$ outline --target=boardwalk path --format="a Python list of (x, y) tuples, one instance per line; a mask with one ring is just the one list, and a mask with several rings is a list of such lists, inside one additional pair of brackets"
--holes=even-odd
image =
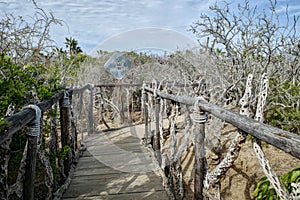
[(76, 167), (71, 183), (63, 198), (67, 200), (84, 199), (168, 199), (165, 191), (162, 185), (161, 179), (155, 169), (149, 151), (139, 142), (144, 132), (142, 126), (138, 125), (111, 132), (96, 134), (87, 138), (86, 143), (87, 148)]

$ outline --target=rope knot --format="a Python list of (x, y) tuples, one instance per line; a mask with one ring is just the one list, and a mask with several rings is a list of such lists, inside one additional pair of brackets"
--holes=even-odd
[(62, 103), (62, 107), (67, 108), (69, 107), (69, 94), (66, 92), (64, 92), (63, 100)]
[(22, 108), (25, 109), (32, 109), (34, 110), (36, 115), (34, 120), (33, 121), (29, 123), (29, 133), (27, 133), (27, 135), (35, 137), (39, 137), (40, 135), (40, 127), (41, 113), (41, 109), (36, 105), (29, 105)]
[(194, 104), (193, 116), (192, 118), (194, 122), (199, 123), (204, 123), (206, 122), (208, 117), (207, 118), (207, 113), (203, 111), (202, 112), (199, 106), (199, 101), (203, 99), (202, 97), (198, 97)]

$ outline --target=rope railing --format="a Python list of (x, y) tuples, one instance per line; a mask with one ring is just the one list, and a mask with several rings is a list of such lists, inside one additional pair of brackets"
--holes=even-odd
[[(123, 83), (119, 84), (113, 83), (105, 83), (93, 85), (96, 87), (116, 87), (120, 86), (125, 87), (129, 87), (136, 86), (141, 87), (146, 84), (146, 85), (150, 85), (153, 83), (149, 82), (145, 82), (141, 83)], [(200, 83), (180, 83), (168, 81), (164, 81), (162, 82), (156, 82), (157, 85), (160, 85), (162, 83), (167, 83), (171, 84), (175, 87), (183, 87), (194, 86), (198, 86), (202, 84)]]
[[(72, 174), (74, 170), (74, 164), (78, 158), (80, 150), (78, 148), (78, 140), (76, 128), (77, 124), (74, 120), (74, 111), (72, 107), (73, 102), (72, 95), (77, 94), (83, 94), (83, 91), (90, 90), (90, 100), (93, 100), (93, 84), (88, 84), (81, 88), (71, 89), (56, 94), (51, 98), (35, 105), (25, 106), (22, 110), (15, 114), (7, 117), (3, 119), (3, 125), (1, 125), (0, 136), (0, 199), (8, 199), (15, 195), (21, 198), (30, 200), (34, 199), (34, 188), (36, 164), (38, 158), (44, 167), (46, 173), (45, 184), (48, 189), (45, 199), (60, 199), (64, 191), (70, 182)], [(10, 145), (13, 137), (26, 127), (30, 127), (27, 131), (27, 141), (19, 169), (18, 177), (13, 185), (8, 185), (8, 166), (10, 154)], [(46, 118), (44, 117), (47, 112), (53, 112), (50, 115), (50, 134), (48, 150), (43, 148), (41, 137), (45, 137), (41, 133), (44, 129), (43, 125)], [(56, 128), (58, 124), (57, 115), (52, 115), (57, 112), (57, 103), (59, 106), (60, 128)], [(59, 179), (52, 173), (61, 167)], [(92, 101), (89, 112), (93, 114), (93, 103)], [(87, 134), (92, 134), (94, 130), (90, 129)], [(61, 158), (60, 152), (64, 152), (64, 158)], [(45, 155), (46, 150), (50, 156)], [(58, 143), (60, 137), (61, 144)], [(56, 169), (51, 168), (56, 165)], [(58, 129), (61, 129), (59, 134)]]
[[(300, 136), (266, 124), (257, 121), (253, 119), (234, 112), (217, 105), (208, 102), (203, 99), (199, 100), (199, 105), (200, 109), (211, 114), (220, 119), (233, 125), (239, 129), (253, 136), (286, 152), (299, 159), (300, 159)], [(156, 94), (162, 98), (172, 100), (182, 104), (191, 106), (199, 99), (187, 96), (178, 96), (161, 92), (156, 90)], [(153, 93), (154, 89), (148, 87), (144, 87), (146, 91)]]
[[(126, 91), (127, 114), (122, 116), (128, 118), (127, 123), (133, 123), (130, 118), (133, 111), (133, 86), (141, 93), (137, 95), (140, 105), (141, 119), (145, 124), (145, 145), (152, 148), (154, 157), (162, 172), (164, 184), (171, 199), (184, 199), (186, 195), (183, 180), (182, 157), (187, 150), (193, 148), (194, 154), (194, 172), (193, 176), (194, 186), (194, 199), (202, 199), (212, 193), (216, 195), (210, 199), (220, 199), (219, 194), (220, 190), (219, 185), (220, 180), (232, 166), (239, 152), (247, 134), (251, 135), (255, 138), (254, 145), (259, 158), (270, 173), (270, 177), (274, 179), (282, 198), (287, 197), (286, 191), (281, 187), (277, 177), (271, 170), (260, 151), (259, 141), (263, 141), (300, 159), (300, 136), (262, 123), (258, 118), (254, 119), (250, 118), (247, 104), (251, 95), (251, 84), (252, 76), (247, 79), (245, 94), (241, 101), (241, 111), (237, 113), (214, 104), (210, 103), (203, 98), (199, 97), (181, 96), (167, 93), (165, 88), (159, 82), (144, 84), (88, 84), (80, 88), (70, 89), (56, 94), (51, 98), (35, 105), (29, 105), (14, 115), (6, 117), (0, 131), (0, 199), (8, 199), (10, 195), (24, 196), (28, 199), (34, 199), (34, 173), (28, 173), (36, 168), (36, 160), (40, 159), (46, 170), (45, 184), (48, 188), (47, 199), (60, 199), (63, 193), (70, 183), (74, 168), (74, 164), (80, 154), (79, 142), (78, 129), (77, 115), (83, 117), (82, 110), (87, 110), (86, 119), (79, 119), (81, 124), (86, 124), (87, 134), (94, 134), (99, 119), (109, 130), (111, 125), (107, 123), (104, 114), (108, 109), (109, 103), (111, 108), (120, 114), (122, 110), (104, 93), (103, 88), (120, 87), (132, 87)], [(238, 129), (237, 135), (230, 146), (226, 155), (223, 159), (214, 169), (209, 172), (204, 148), (205, 138), (205, 128), (209, 114), (234, 126)], [(8, 173), (7, 169), (11, 138), (25, 127), (28, 127), (27, 142), (20, 165), (19, 173), (16, 184), (8, 185), (7, 180)], [(45, 154), (39, 139), (42, 135), (37, 132), (43, 125), (44, 117), (46, 112), (60, 113), (55, 115), (50, 115), (50, 126), (49, 151), (55, 156), (54, 163), (60, 170), (59, 174), (60, 180), (56, 180), (49, 159)], [(178, 119), (182, 114), (180, 109), (184, 107), (183, 132), (182, 144), (177, 138)], [(87, 109), (82, 109), (84, 91), (88, 91), (88, 96), (85, 101), (88, 101)], [(168, 134), (164, 129), (164, 119), (169, 121)], [(185, 87), (189, 84), (175, 83), (171, 87)], [(96, 117), (94, 110), (98, 105), (99, 110)], [(262, 112), (263, 102), (258, 109)], [(64, 159), (58, 156), (64, 152)], [(74, 108), (76, 101), (80, 105)], [(81, 135), (81, 142), (85, 136)], [(295, 191), (299, 189), (296, 184)], [(106, 94), (111, 95), (111, 91)], [(263, 96), (267, 96), (264, 92)], [(214, 192), (210, 192), (213, 188)]]
[[(291, 199), (295, 192), (299, 190), (298, 185), (295, 185), (295, 189), (289, 195), (276, 175), (272, 170), (268, 162), (263, 153), (258, 141), (263, 141), (299, 159), (300, 159), (300, 136), (266, 124), (262, 123), (262, 110), (265, 100), (268, 80), (264, 77), (261, 86), (261, 98), (258, 103), (257, 114), (255, 119), (250, 118), (247, 104), (251, 95), (251, 87), (252, 75), (249, 75), (246, 85), (246, 90), (244, 96), (241, 100), (241, 112), (237, 113), (214, 104), (207, 102), (204, 98), (198, 97), (182, 96), (170, 94), (161, 91), (154, 85), (151, 87), (143, 85), (144, 96), (146, 96), (143, 103), (145, 112), (145, 138), (151, 137), (149, 126), (151, 117), (151, 112), (155, 112), (156, 116), (154, 121), (155, 125), (155, 132), (162, 132), (162, 114), (157, 114), (159, 110), (155, 107), (152, 111), (146, 108), (150, 106), (149, 100), (152, 95), (156, 99), (162, 102), (166, 99), (178, 105), (186, 105), (195, 108), (187, 116), (192, 118), (193, 126), (193, 136), (192, 141), (194, 152), (194, 173), (193, 177), (194, 185), (194, 199), (220, 199), (220, 180), (233, 165), (234, 161), (238, 158), (242, 143), (244, 143), (247, 134), (252, 135), (254, 139), (254, 151), (264, 172), (280, 197), (283, 199)], [(166, 188), (172, 194), (171, 199), (181, 199), (185, 197), (184, 191), (182, 192), (183, 187), (180, 183), (182, 180), (182, 175), (180, 162), (180, 158), (174, 159), (176, 152), (181, 151), (183, 147), (176, 144), (177, 139), (175, 135), (174, 128), (176, 123), (174, 119), (178, 114), (172, 110), (170, 118), (169, 137), (169, 143), (162, 137), (154, 136), (153, 140), (147, 139), (153, 142), (149, 147), (156, 151), (161, 152), (154, 154), (163, 172), (164, 180), (168, 180)], [(205, 126), (207, 119), (207, 113), (226, 122), (235, 126), (238, 130), (237, 134), (222, 161), (208, 173), (208, 169), (204, 147), (205, 139)], [(185, 138), (190, 125), (187, 122), (184, 130)], [(186, 117), (183, 121), (188, 121), (190, 120)], [(168, 155), (164, 152), (169, 149)], [(174, 164), (179, 165), (174, 168)], [(184, 143), (185, 147), (189, 145)]]

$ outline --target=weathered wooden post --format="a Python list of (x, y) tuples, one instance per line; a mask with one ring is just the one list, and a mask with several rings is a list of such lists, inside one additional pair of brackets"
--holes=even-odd
[(99, 88), (100, 92), (100, 102), (101, 100), (100, 105), (100, 113), (101, 121), (103, 122), (107, 129), (110, 129), (109, 125), (106, 123), (103, 113), (104, 113), (104, 104), (103, 91), (102, 87)]
[[(65, 92), (64, 95), (65, 96), (61, 99), (60, 100), (59, 105), (60, 103), (60, 117), (61, 135), (61, 146), (63, 149), (67, 147), (67, 146), (70, 147), (70, 143), (69, 139), (70, 135), (69, 130), (70, 126), (69, 111), (69, 97), (67, 92)], [(63, 172), (65, 176), (68, 176), (68, 174), (70, 170), (70, 159), (68, 155), (67, 156), (63, 162), (64, 168)]]
[(126, 89), (126, 93), (127, 91), (126, 95), (126, 99), (127, 109), (126, 107), (127, 111), (127, 123), (129, 123), (133, 120), (131, 118), (130, 105), (130, 100), (131, 98), (130, 97), (132, 96), (130, 90), (131, 89)]
[(176, 121), (178, 117), (178, 113), (179, 103), (177, 102), (172, 102), (171, 100), (171, 115), (169, 116), (170, 126), (170, 177), (170, 181), (172, 189), (174, 192), (175, 199), (184, 199), (185, 197), (182, 180), (183, 180), (182, 176), (181, 167), (181, 162), (180, 158), (176, 160), (176, 155), (178, 152), (177, 146), (176, 129)]
[(144, 137), (146, 141), (146, 145), (147, 143), (148, 138), (149, 134), (148, 132), (149, 126), (149, 116), (147, 103), (148, 101), (148, 93), (146, 92), (145, 91), (143, 97), (144, 111), (145, 129), (145, 133)]
[(93, 99), (94, 95), (93, 88), (94, 90), (94, 85), (90, 84), (89, 86), (90, 96), (90, 101), (88, 115), (88, 135), (90, 135), (94, 133), (94, 124), (93, 109), (93, 104), (94, 106)]
[[(5, 141), (6, 142), (0, 143), (0, 184), (0, 200), (4, 200), (8, 199), (8, 185), (7, 181), (8, 171), (8, 165), (10, 154), (10, 146), (12, 139), (10, 138)], [(6, 117), (13, 115), (14, 111), (14, 110), (13, 106), (10, 105), (7, 112)]]
[(142, 87), (141, 94), (141, 115), (140, 120), (142, 123), (145, 119), (145, 112), (144, 114), (145, 106), (145, 101), (146, 103), (145, 98), (145, 94), (146, 92), (144, 88), (146, 86), (144, 82)]
[(122, 80), (118, 80), (118, 105), (120, 112), (120, 123), (123, 124), (125, 120), (124, 111), (124, 106), (122, 94)]
[(39, 107), (35, 105), (30, 105), (25, 107), (27, 110), (27, 108), (35, 110), (36, 115), (34, 120), (29, 124), (29, 132), (27, 133), (28, 141), (27, 148), (26, 167), (24, 183), (23, 188), (23, 198), (27, 200), (33, 200), (34, 198), (34, 188), (35, 172), (36, 164), (37, 150), (38, 138), (40, 135), (40, 129), (41, 111)]
[(26, 168), (24, 184), (24, 190), (23, 188), (24, 194), (24, 199), (33, 200), (34, 198), (34, 185), (35, 175), (37, 148), (37, 144), (38, 144), (37, 140), (38, 138), (34, 136), (28, 135), (27, 155), (26, 162)]
[(57, 117), (56, 113), (58, 108), (57, 104), (55, 104), (53, 109), (52, 107), (50, 110), (51, 114), (50, 119), (50, 135), (49, 148), (49, 152), (52, 153), (56, 154), (57, 157), (58, 151), (58, 142), (57, 125)]
[(9, 146), (11, 142), (11, 138), (0, 145), (0, 182), (0, 200), (6, 200), (8, 197), (8, 189), (7, 178), (7, 174), (8, 170), (7, 167), (9, 156), (10, 149)]
[(72, 92), (69, 92), (69, 98), (70, 110), (70, 114), (71, 120), (70, 118), (71, 124), (71, 139), (70, 144), (72, 145), (70, 145), (72, 152), (72, 163), (75, 156), (76, 152), (78, 148), (77, 141), (78, 143), (77, 139), (77, 135), (78, 135), (76, 122), (77, 120), (76, 121), (76, 116), (75, 116), (72, 104), (72, 100), (73, 94)]
[(195, 156), (194, 171), (195, 169), (194, 176), (194, 199), (198, 200), (199, 199), (203, 200), (203, 194), (204, 182), (207, 170), (206, 167), (206, 160), (204, 147), (205, 133), (205, 123), (207, 119), (206, 113), (200, 110), (198, 103), (199, 100), (197, 100), (194, 105), (194, 107), (193, 120), (195, 124), (194, 129), (194, 140)]
[(159, 124), (160, 106), (160, 97), (155, 97), (155, 132), (153, 138), (153, 149), (155, 153), (157, 159), (160, 165), (161, 165), (162, 161), (160, 147), (160, 128)]

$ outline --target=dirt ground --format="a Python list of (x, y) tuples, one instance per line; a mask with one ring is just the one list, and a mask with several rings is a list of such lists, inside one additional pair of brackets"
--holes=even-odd
[[(248, 200), (253, 199), (253, 192), (256, 186), (256, 183), (264, 176), (264, 174), (252, 149), (252, 141), (249, 135), (242, 147), (239, 155), (232, 168), (228, 170), (225, 177), (221, 181), (221, 198), (225, 200), (233, 200), (242, 199)], [(299, 159), (296, 158), (272, 146), (265, 143), (262, 143), (264, 153), (275, 173), (280, 176), (296, 167), (300, 164)], [(193, 149), (183, 155), (182, 159), (184, 179), (187, 187), (187, 199), (192, 199), (193, 184), (193, 166), (194, 160), (193, 153)], [(236, 134), (235, 128), (229, 125), (226, 130), (222, 131), (221, 139), (222, 153), (222, 158), (226, 155), (226, 151), (234, 138)], [(209, 149), (206, 149), (207, 160), (209, 171), (211, 171), (219, 162), (216, 155), (212, 153)]]

